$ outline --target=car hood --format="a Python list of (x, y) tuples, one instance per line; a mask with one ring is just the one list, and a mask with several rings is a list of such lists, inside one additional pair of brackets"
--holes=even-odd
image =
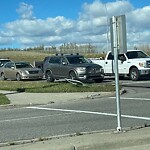
[(40, 69), (38, 68), (18, 68), (18, 70), (25, 71), (40, 71)]
[(80, 67), (91, 67), (98, 68), (96, 67), (101, 68), (102, 68), (102, 66), (94, 63), (84, 63), (80, 64), (76, 64), (71, 66)]
[(135, 59), (129, 59), (130, 62), (132, 60), (132, 62), (143, 62), (150, 61), (150, 58), (137, 58)]

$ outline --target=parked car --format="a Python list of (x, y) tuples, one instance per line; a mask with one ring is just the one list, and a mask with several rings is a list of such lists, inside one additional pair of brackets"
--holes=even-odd
[(62, 55), (50, 56), (45, 58), (43, 65), (43, 70), (46, 80), (52, 82), (56, 79), (70, 79), (84, 81), (84, 82), (87, 81), (91, 80), (97, 82), (102, 82), (104, 78), (104, 72), (102, 67), (103, 66), (92, 63), (86, 58), (82, 55), (76, 54), (64, 54), (66, 55), (60, 54)]
[(4, 80), (8, 79), (20, 81), (20, 80), (31, 79), (42, 79), (43, 77), (43, 73), (41, 69), (33, 67), (30, 63), (26, 62), (8, 62), (1, 67), (0, 68), (0, 75), (2, 80)]

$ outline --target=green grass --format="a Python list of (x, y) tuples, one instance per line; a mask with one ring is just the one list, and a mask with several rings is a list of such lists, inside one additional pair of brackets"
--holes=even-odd
[(61, 82), (57, 82), (51, 83), (44, 81), (19, 81), (21, 82), (15, 81), (0, 81), (0, 90), (14, 91), (18, 91), (22, 89), (26, 92), (41, 93), (49, 93), (66, 92), (103, 92), (114, 91), (115, 89), (115, 87), (113, 85), (104, 83), (96, 84), (85, 84), (85, 86), (79, 85), (79, 86), (71, 84), (72, 83)]
[(8, 98), (3, 94), (0, 94), (0, 105), (10, 104), (10, 102)]
[[(115, 91), (115, 87), (113, 85), (104, 83), (96, 84), (85, 84), (85, 86), (79, 85), (74, 85), (70, 83), (60, 82), (49, 83), (45, 81), (9, 81), (0, 81), (0, 90), (13, 91), (23, 92), (38, 93), (57, 93), (66, 92), (64, 93), (73, 92), (106, 92)], [(2, 94), (0, 94), (0, 105), (10, 104), (10, 102), (6, 96)]]

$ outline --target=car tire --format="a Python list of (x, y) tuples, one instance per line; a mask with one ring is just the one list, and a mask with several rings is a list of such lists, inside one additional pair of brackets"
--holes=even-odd
[(45, 77), (48, 83), (49, 82), (54, 82), (54, 77), (53, 79), (52, 75), (50, 71), (48, 71), (45, 73)]
[(21, 76), (18, 72), (16, 75), (16, 79), (17, 81), (21, 81)]
[(76, 80), (77, 78), (76, 73), (73, 71), (72, 70), (69, 74), (69, 78), (73, 80)]
[(6, 78), (4, 74), (5, 73), (1, 73), (1, 80), (6, 80)]
[(139, 71), (138, 69), (134, 67), (135, 68), (131, 68), (130, 71), (129, 75), (130, 73), (130, 78), (132, 81), (136, 81), (139, 80), (140, 76)]

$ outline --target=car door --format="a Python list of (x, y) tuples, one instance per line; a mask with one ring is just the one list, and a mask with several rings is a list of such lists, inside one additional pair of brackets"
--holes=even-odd
[(68, 64), (64, 57), (62, 56), (57, 56), (59, 57), (55, 57), (55, 61), (53, 61), (53, 75), (54, 73), (55, 77), (60, 78), (66, 78), (68, 75), (68, 66), (67, 68)]
[(60, 71), (60, 74), (61, 78), (67, 78), (68, 77), (70, 68), (69, 69), (68, 63), (65, 57), (62, 56), (61, 59), (61, 63), (59, 67)]
[(128, 73), (128, 69), (126, 68), (128, 68), (128, 64), (126, 56), (123, 54), (119, 54), (118, 57), (118, 62), (119, 74), (127, 74)]
[(4, 73), (6, 78), (11, 79), (15, 79), (16, 76), (15, 65), (13, 62), (9, 62), (11, 63), (7, 63), (4, 68)]
[(60, 77), (60, 69), (61, 61), (61, 57), (59, 56), (55, 56), (57, 57), (51, 57), (49, 61), (49, 66), (51, 67), (49, 67), (52, 72), (52, 74), (56, 79), (56, 77)]
[(105, 62), (104, 66), (105, 72), (106, 74), (110, 74), (114, 73), (114, 57), (111, 52), (110, 54), (109, 52), (108, 58), (107, 56), (107, 60), (105, 60)]

